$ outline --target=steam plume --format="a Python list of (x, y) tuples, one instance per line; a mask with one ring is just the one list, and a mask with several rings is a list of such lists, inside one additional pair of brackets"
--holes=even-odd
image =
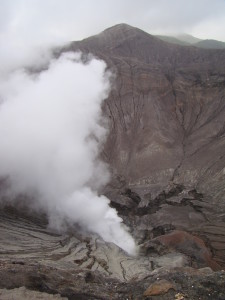
[(10, 73), (5, 80), (1, 79), (0, 88), (1, 103), (0, 110), (0, 176), (10, 178), (11, 193), (29, 195), (33, 202), (31, 204), (42, 208), (48, 213), (51, 225), (59, 228), (63, 226), (64, 221), (78, 223), (84, 228), (98, 234), (106, 241), (114, 242), (129, 253), (135, 253), (135, 244), (132, 238), (123, 226), (117, 212), (109, 206), (109, 200), (103, 196), (99, 196), (97, 191), (109, 180), (109, 174), (105, 165), (98, 158), (101, 145), (106, 135), (101, 114), (101, 104), (108, 94), (110, 86), (109, 81), (109, 75), (105, 70), (106, 66), (104, 62), (93, 58), (87, 63), (83, 64), (80, 59), (80, 54), (69, 53), (50, 63), (48, 69), (38, 74), (29, 75), (21, 69)]

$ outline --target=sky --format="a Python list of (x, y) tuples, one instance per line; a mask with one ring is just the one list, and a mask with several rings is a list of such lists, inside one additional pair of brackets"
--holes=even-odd
[(188, 33), (204, 39), (209, 38), (225, 41), (225, 0), (116, 0), (0, 0), (0, 41), (1, 45), (6, 42), (13, 47), (22, 47), (29, 44), (40, 46), (47, 44), (58, 44), (73, 40), (79, 40), (98, 33), (109, 27), (119, 23), (126, 23), (133, 26), (138, 27), (152, 34), (163, 34), (172, 35), (182, 33)]

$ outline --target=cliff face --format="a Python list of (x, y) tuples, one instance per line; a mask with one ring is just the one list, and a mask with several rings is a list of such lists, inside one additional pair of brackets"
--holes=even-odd
[(224, 199), (225, 177), (224, 135), (225, 131), (225, 50), (208, 50), (169, 44), (158, 39), (136, 28), (121, 24), (108, 29), (98, 35), (79, 42), (72, 43), (67, 49), (75, 51), (79, 49), (85, 52), (89, 52), (106, 61), (109, 67), (116, 75), (115, 86), (105, 104), (105, 112), (110, 124), (110, 131), (104, 152), (105, 158), (113, 168), (114, 172), (125, 177), (127, 183), (133, 185), (166, 184), (170, 182), (180, 183), (197, 188), (208, 195), (212, 195), (215, 202)]
[[(138, 236), (146, 229), (149, 235), (150, 229), (162, 227), (165, 235), (165, 227), (188, 231), (202, 237), (209, 246), (215, 259), (223, 266), (225, 261), (225, 221), (224, 217), (225, 205), (225, 51), (182, 46), (166, 43), (138, 29), (127, 25), (121, 24), (108, 29), (100, 34), (82, 41), (72, 43), (65, 50), (80, 51), (92, 54), (106, 61), (109, 68), (115, 75), (115, 82), (111, 94), (105, 102), (104, 111), (109, 123), (109, 134), (103, 153), (104, 158), (112, 168), (114, 175), (111, 186), (118, 189), (119, 193), (124, 194), (123, 187), (127, 186), (140, 195), (141, 199), (137, 211), (133, 212), (134, 216), (129, 215), (119, 201), (120, 197), (113, 195), (112, 190), (106, 193), (132, 230), (134, 235)], [(182, 186), (181, 190), (174, 197), (170, 195), (175, 186)], [(200, 193), (204, 196), (199, 198)]]

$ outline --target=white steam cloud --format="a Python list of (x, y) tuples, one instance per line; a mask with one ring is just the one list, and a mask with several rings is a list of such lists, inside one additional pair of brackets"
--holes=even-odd
[(24, 194), (29, 196), (31, 206), (37, 206), (45, 210), (49, 216), (50, 225), (61, 229), (64, 222), (77, 223), (87, 230), (99, 234), (105, 241), (113, 242), (131, 254), (135, 253), (135, 244), (132, 238), (123, 225), (122, 220), (117, 214), (116, 210), (109, 206), (109, 200), (104, 196), (98, 196), (98, 190), (108, 182), (109, 176), (106, 165), (99, 160), (99, 153), (101, 149), (101, 145), (106, 136), (106, 131), (101, 113), (101, 104), (108, 94), (110, 88), (109, 75), (106, 71), (106, 66), (104, 62), (93, 58), (84, 64), (80, 58), (80, 54), (68, 53), (57, 59), (52, 60), (47, 70), (37, 74), (30, 74), (20, 69), (1, 76), (0, 89), (0, 177), (7, 177), (10, 183), (11, 195), (17, 195)]

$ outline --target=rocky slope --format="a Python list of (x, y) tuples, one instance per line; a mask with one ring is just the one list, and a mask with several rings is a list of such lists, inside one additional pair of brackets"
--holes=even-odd
[(212, 195), (215, 201), (224, 199), (225, 178), (224, 173), (225, 159), (223, 153), (225, 128), (224, 123), (225, 71), (225, 51), (200, 49), (169, 44), (158, 39), (138, 29), (122, 24), (106, 30), (101, 34), (79, 42), (72, 43), (67, 50), (89, 52), (105, 60), (116, 76), (115, 87), (105, 105), (105, 111), (110, 123), (110, 133), (104, 153), (106, 159), (116, 172), (124, 177), (129, 185), (143, 185), (168, 183), (169, 181), (199, 188), (203, 192)]
[[(8, 300), (37, 299), (135, 299), (160, 299), (212, 299), (225, 299), (225, 272), (221, 270), (216, 272), (212, 271), (221, 269), (215, 260), (203, 240), (196, 236), (178, 230), (174, 231), (171, 227), (165, 225), (150, 229), (150, 225), (145, 233), (151, 232), (152, 236), (146, 237), (139, 232), (140, 254), (134, 258), (129, 256), (115, 245), (103, 242), (99, 237), (79, 232), (77, 228), (72, 228), (62, 235), (56, 234), (47, 228), (45, 218), (18, 211), (9, 207), (1, 209), (0, 221), (0, 299)], [(141, 226), (147, 225), (145, 220)], [(142, 239), (147, 240), (143, 244)]]
[(102, 155), (103, 159), (109, 163), (113, 175), (110, 183), (103, 192), (111, 201), (111, 205), (116, 208), (135, 238), (140, 247), (139, 254), (135, 257), (130, 257), (115, 245), (103, 242), (99, 237), (82, 232), (77, 228), (71, 228), (64, 234), (60, 235), (49, 230), (44, 216), (7, 207), (1, 208), (0, 219), (0, 299), (10, 299), (9, 288), (16, 299), (24, 299), (29, 290), (41, 291), (43, 296), (30, 293), (30, 299), (47, 298), (45, 293), (56, 294), (54, 298), (64, 297), (71, 299), (154, 299), (225, 299), (224, 271), (225, 261), (225, 157), (224, 153), (225, 139), (225, 50), (208, 50), (169, 44), (158, 39), (136, 28), (121, 24), (108, 29), (100, 34), (82, 41), (72, 43), (60, 51), (81, 51), (85, 54), (90, 53), (106, 61), (109, 68), (115, 75), (112, 92), (105, 102), (103, 109), (109, 125), (109, 134)]
[[(162, 219), (161, 223), (168, 223), (186, 229), (192, 227), (207, 240), (214, 253), (220, 257), (225, 257), (224, 234), (225, 182), (225, 157), (224, 153), (225, 139), (225, 50), (201, 49), (170, 44), (162, 41), (138, 29), (127, 25), (121, 24), (108, 29), (101, 34), (82, 41), (72, 43), (66, 50), (90, 52), (106, 61), (109, 67), (116, 75), (115, 86), (105, 104), (104, 110), (109, 121), (110, 133), (104, 149), (104, 158), (111, 166), (115, 176), (112, 186), (124, 185), (145, 194), (144, 189), (148, 193), (155, 195), (140, 203), (144, 206), (151, 206), (155, 196), (161, 194), (173, 184), (184, 186), (184, 190), (195, 190), (203, 194), (202, 199), (198, 199), (198, 204), (194, 205), (181, 193), (181, 204), (175, 204), (172, 209), (168, 208), (168, 204), (164, 204), (158, 211)], [(201, 212), (202, 216), (196, 224), (193, 219), (196, 212)], [(190, 224), (185, 226), (184, 213)], [(174, 215), (181, 219), (178, 225)], [(184, 205), (182, 217), (179, 216)]]

